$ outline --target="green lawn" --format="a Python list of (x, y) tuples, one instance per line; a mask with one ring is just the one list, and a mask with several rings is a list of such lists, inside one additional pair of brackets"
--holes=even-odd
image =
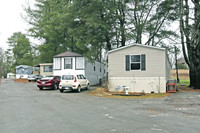
[(187, 87), (190, 83), (190, 80), (188, 79), (180, 79), (180, 84), (185, 84)]

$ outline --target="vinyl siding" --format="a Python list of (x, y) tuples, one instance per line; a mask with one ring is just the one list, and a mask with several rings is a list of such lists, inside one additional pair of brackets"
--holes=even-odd
[[(137, 46), (133, 46), (128, 48), (127, 48), (116, 51), (109, 53), (108, 58), (108, 76), (111, 77), (166, 77), (166, 69), (165, 64), (166, 66), (165, 50), (156, 49), (152, 48)], [(146, 70), (144, 71), (139, 70), (133, 71), (134, 70), (126, 71), (125, 62), (125, 56), (128, 55), (142, 55), (140, 54), (145, 54), (146, 56)]]
[(171, 77), (171, 65), (166, 51), (166, 60), (165, 58), (166, 62), (165, 60), (166, 64), (165, 66), (166, 66), (165, 70), (166, 68), (166, 80), (169, 80)]
[[(86, 66), (85, 73), (86, 78), (89, 80), (90, 84), (91, 85), (95, 85), (99, 84), (101, 79), (106, 76), (106, 71), (107, 73), (106, 67), (107, 66), (102, 63), (95, 61), (92, 63), (87, 60), (86, 59), (85, 66)], [(94, 72), (94, 68), (95, 66), (95, 70)], [(105, 69), (105, 73), (104, 71)]]

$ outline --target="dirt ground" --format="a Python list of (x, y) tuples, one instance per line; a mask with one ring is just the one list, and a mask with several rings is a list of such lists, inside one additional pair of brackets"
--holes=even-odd
[(100, 87), (98, 88), (97, 88), (93, 90), (88, 93), (90, 95), (101, 97), (117, 98), (133, 99), (144, 98), (144, 99), (147, 98), (160, 98), (165, 97), (170, 95), (170, 93), (159, 93), (155, 94), (157, 93), (152, 94), (142, 93), (128, 93), (128, 95), (125, 94), (125, 92), (111, 92), (106, 89)]
[(19, 82), (28, 83), (28, 80), (26, 79), (14, 79), (15, 82)]
[[(161, 93), (155, 94), (139, 93), (128, 93), (128, 95), (125, 95), (125, 92), (109, 92), (107, 89), (99, 87), (94, 90), (91, 91), (87, 94), (96, 96), (100, 97), (104, 97), (119, 98), (160, 98), (169, 96), (172, 93)], [(192, 87), (177, 85), (177, 89), (176, 93), (183, 92), (200, 92), (200, 90), (198, 89), (193, 89)]]
[(200, 89), (195, 89), (192, 87), (185, 86), (177, 85), (178, 91), (179, 92), (199, 92), (200, 90)]

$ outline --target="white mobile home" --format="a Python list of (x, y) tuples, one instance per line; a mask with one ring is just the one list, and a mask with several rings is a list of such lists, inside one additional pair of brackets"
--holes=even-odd
[(15, 79), (16, 75), (13, 73), (7, 73), (7, 79)]
[(83, 55), (76, 53), (67, 51), (67, 52), (62, 53), (54, 56), (53, 61), (53, 75), (57, 75), (60, 76), (65, 75), (82, 74), (90, 81), (90, 85), (100, 84), (99, 83), (102, 77), (104, 77), (106, 73), (106, 70), (105, 65), (96, 61), (92, 62), (94, 63), (89, 62), (87, 58), (83, 57)]
[(29, 74), (30, 76), (33, 72), (33, 68), (30, 66), (24, 65), (20, 65), (16, 67), (16, 79), (21, 79), (19, 78), (27, 79), (28, 77)]
[(166, 50), (163, 48), (161, 48), (149, 46), (137, 44), (132, 44), (134, 45), (129, 45), (109, 51), (108, 54), (108, 72), (109, 90), (112, 91), (123, 91), (124, 86), (130, 87), (129, 88), (129, 92), (138, 92), (153, 93), (151, 92), (158, 93), (165, 93), (166, 91), (166, 81), (170, 78), (171, 74), (170, 69), (171, 71), (171, 66), (169, 62)]

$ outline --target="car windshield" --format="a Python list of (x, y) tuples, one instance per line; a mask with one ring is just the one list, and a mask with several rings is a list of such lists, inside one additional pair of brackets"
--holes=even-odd
[(53, 76), (46, 76), (48, 77), (44, 77), (41, 79), (46, 80), (50, 80), (54, 78)]
[(72, 75), (63, 75), (62, 78), (64, 80), (73, 80), (74, 78), (74, 76)]

